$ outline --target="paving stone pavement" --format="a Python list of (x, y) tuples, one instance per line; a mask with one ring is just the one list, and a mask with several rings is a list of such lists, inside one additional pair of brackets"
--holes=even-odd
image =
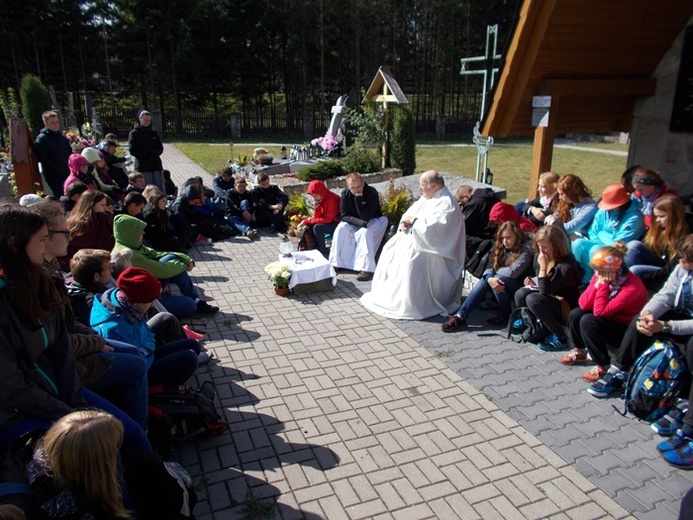
[[(447, 335), (438, 330), (443, 317), (420, 322), (401, 322), (382, 318), (364, 309), (357, 300), (370, 284), (357, 281), (355, 273), (340, 273), (335, 291), (284, 298), (274, 295), (262, 267), (276, 259), (280, 239), (262, 230), (255, 242), (243, 237), (192, 248), (197, 265), (190, 275), (206, 296), (222, 308), (216, 316), (193, 319), (193, 325), (208, 332), (206, 345), (217, 358), (197, 371), (196, 381), (213, 380), (230, 432), (225, 436), (182, 446), (175, 455), (195, 479), (200, 501), (196, 509), (198, 520), (261, 518), (262, 506), (270, 504), (281, 519), (432, 519), (553, 518), (560, 519), (637, 518), (675, 518), (681, 496), (693, 485), (693, 476), (662, 463), (653, 448), (657, 440), (648, 425), (620, 416), (611, 406), (622, 407), (622, 400), (598, 401), (587, 394), (578, 368), (562, 367), (554, 355), (508, 341), (496, 331), (475, 327), (469, 332)], [(179, 187), (187, 177), (206, 173), (168, 144), (162, 160)], [(476, 318), (480, 324), (489, 315), (482, 312)]]

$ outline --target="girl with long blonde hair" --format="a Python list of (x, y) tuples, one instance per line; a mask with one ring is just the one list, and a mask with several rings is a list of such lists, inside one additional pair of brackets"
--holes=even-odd
[(668, 276), (678, 263), (676, 247), (679, 241), (688, 234), (689, 229), (685, 216), (685, 206), (679, 197), (674, 195), (664, 195), (656, 200), (653, 206), (651, 226), (642, 241), (631, 241), (627, 244), (628, 250), (625, 261), (631, 272), (641, 278), (649, 290), (659, 290)]
[[(128, 519), (130, 515), (123, 505), (123, 496), (119, 482), (117, 456), (123, 440), (124, 432), (121, 422), (111, 415), (100, 411), (84, 410), (71, 413), (57, 420), (40, 441), (28, 466), (29, 479), (34, 493), (39, 499), (40, 505), (49, 518), (63, 518), (66, 512), (63, 508), (71, 508), (75, 518), (89, 515), (98, 518)], [(65, 500), (65, 494), (71, 495), (72, 500)]]
[(523, 288), (519, 289), (515, 295), (516, 307), (527, 307), (538, 319), (541, 324), (531, 335), (523, 335), (523, 339), (529, 342), (538, 344), (542, 350), (553, 351), (567, 349), (567, 339), (564, 324), (569, 312), (578, 305), (579, 288), (582, 272), (570, 251), (565, 233), (555, 226), (544, 226), (538, 230), (534, 237), (534, 248), (536, 253), (534, 259), (534, 269), (537, 278), (526, 278)]

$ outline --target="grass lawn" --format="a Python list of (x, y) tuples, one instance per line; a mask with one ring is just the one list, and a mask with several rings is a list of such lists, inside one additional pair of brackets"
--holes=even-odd
[[(571, 172), (581, 177), (597, 198), (605, 186), (620, 182), (620, 176), (625, 169), (626, 157), (567, 149), (554, 148), (553, 168), (560, 176)], [(488, 166), (494, 174), (494, 184), (508, 190), (508, 202), (516, 202), (527, 198), (529, 174), (531, 165), (532, 147), (531, 142), (513, 142), (515, 143), (493, 145), (489, 153)], [(432, 169), (452, 174), (475, 178), (477, 153), (475, 147), (442, 146), (417, 147), (417, 171)], [(227, 145), (218, 145), (184, 142), (172, 143), (189, 157), (211, 173), (219, 170), (231, 157), (231, 148)], [(244, 155), (250, 157), (255, 146), (234, 143), (233, 156)], [(265, 146), (274, 157), (279, 157), (281, 144)], [(623, 145), (616, 144), (603, 147), (615, 150), (623, 150)]]

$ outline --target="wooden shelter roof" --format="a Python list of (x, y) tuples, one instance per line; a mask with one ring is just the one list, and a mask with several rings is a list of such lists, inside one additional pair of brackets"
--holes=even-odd
[[(362, 102), (387, 102), (399, 104), (407, 104), (409, 103), (398, 83), (390, 71), (390, 66), (381, 66), (376, 74), (363, 99)], [(385, 83), (386, 89), (382, 88)]]
[(484, 120), (482, 134), (502, 137), (512, 135), (531, 135), (535, 129), (532, 125), (532, 97), (536, 95), (552, 95), (551, 117), (555, 118), (551, 125), (556, 133), (574, 132), (579, 133), (629, 131), (636, 97), (653, 95), (656, 84), (652, 77), (656, 67), (693, 14), (693, 1), (684, 0), (525, 0), (505, 60), (489, 110)]

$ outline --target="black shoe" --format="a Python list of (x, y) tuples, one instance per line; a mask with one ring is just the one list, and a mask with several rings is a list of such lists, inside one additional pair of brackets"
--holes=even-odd
[(214, 314), (219, 311), (219, 307), (209, 305), (206, 301), (199, 300), (197, 304), (197, 313), (204, 314)]
[(370, 272), (362, 271), (358, 273), (357, 278), (358, 281), (369, 281), (373, 279), (373, 274), (375, 273)]

